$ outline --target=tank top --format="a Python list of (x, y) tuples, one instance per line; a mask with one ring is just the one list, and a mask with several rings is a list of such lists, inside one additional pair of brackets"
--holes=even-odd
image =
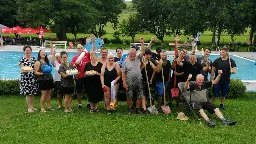
[(111, 82), (117, 78), (116, 63), (113, 69), (109, 71), (107, 67), (107, 63), (106, 66), (104, 74), (104, 83), (106, 86), (111, 87)]
[(61, 75), (58, 73), (59, 69), (59, 68), (61, 64), (60, 64), (57, 62), (55, 62), (55, 64), (54, 71), (55, 69), (54, 80), (57, 81), (61, 81)]
[[(52, 80), (53, 78), (51, 73), (47, 74), (44, 73), (43, 75), (37, 76), (37, 79), (40, 80)], [(40, 64), (39, 72), (42, 72), (42, 67), (43, 65), (47, 65), (48, 64), (41, 61), (40, 62), (39, 60)]]

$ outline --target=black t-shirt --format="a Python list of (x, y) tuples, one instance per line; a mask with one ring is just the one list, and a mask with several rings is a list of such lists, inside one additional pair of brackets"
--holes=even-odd
[(119, 62), (120, 60), (120, 58), (116, 57), (114, 57), (114, 62)]
[[(184, 74), (181, 76), (176, 76), (176, 84), (178, 84), (180, 82), (184, 82)], [(182, 66), (178, 65), (176, 65), (176, 71), (177, 73), (181, 73), (184, 72), (184, 68)], [(173, 71), (172, 78), (173, 84), (174, 82), (174, 78), (175, 76)], [(175, 68), (172, 70), (175, 71)]]
[(215, 67), (215, 79), (217, 75), (218, 77), (218, 70), (222, 70), (222, 75), (220, 79), (221, 82), (229, 82), (230, 80), (231, 73), (230, 70), (230, 64), (231, 62), (231, 68), (236, 67), (236, 65), (235, 61), (231, 58), (230, 59), (230, 63), (229, 64), (229, 59), (225, 60), (222, 60), (222, 58), (217, 58), (213, 63), (213, 67)]
[(161, 56), (155, 53), (152, 54), (152, 59), (157, 60), (159, 61), (161, 57), (159, 57)]
[(212, 82), (210, 81), (207, 81), (203, 82), (203, 83), (200, 89), (195, 82), (190, 82), (189, 87), (190, 87), (189, 90), (194, 91), (192, 90), (199, 91), (206, 90), (210, 88), (212, 86)]
[[(169, 79), (171, 67), (171, 64), (169, 60), (168, 59), (165, 65), (163, 65), (163, 70), (164, 80), (166, 83)], [(162, 70), (158, 73), (156, 73), (155, 77), (156, 75), (156, 82), (162, 82), (163, 81), (162, 78)]]
[[(154, 71), (152, 67), (151, 68), (149, 61), (146, 65), (147, 74), (148, 78), (148, 81), (150, 81), (153, 73)], [(147, 82), (146, 76), (145, 67), (141, 70), (142, 77), (142, 81), (144, 82)], [(152, 59), (150, 61), (156, 66), (157, 65), (154, 59), (150, 58)]]
[(193, 74), (192, 75), (191, 81), (195, 81), (196, 79), (196, 75), (197, 77), (198, 73), (199, 75), (202, 69), (202, 66), (200, 64), (196, 63), (193, 65), (189, 62), (184, 62), (183, 66), (184, 70), (184, 80), (186, 81), (189, 75), (189, 74)]

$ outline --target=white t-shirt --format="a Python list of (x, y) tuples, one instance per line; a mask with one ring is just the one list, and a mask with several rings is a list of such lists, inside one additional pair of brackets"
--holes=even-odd
[(61, 75), (58, 73), (59, 69), (59, 68), (61, 64), (60, 64), (57, 62), (55, 62), (55, 69), (54, 67), (55, 71), (54, 80), (57, 81), (61, 81)]

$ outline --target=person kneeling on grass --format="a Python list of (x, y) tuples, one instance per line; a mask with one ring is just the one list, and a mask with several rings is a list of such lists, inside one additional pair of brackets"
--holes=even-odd
[[(221, 119), (224, 126), (225, 125), (235, 125), (236, 123), (236, 121), (231, 121), (226, 119), (222, 114), (219, 109), (220, 108), (216, 108), (214, 104), (210, 103), (209, 100), (204, 101), (206, 102), (195, 102), (195, 106), (200, 109), (199, 110), (200, 114), (207, 123), (209, 127), (213, 127), (217, 125), (209, 119), (204, 110), (206, 110), (211, 114), (215, 113), (217, 117)], [(213, 86), (211, 85), (218, 83), (220, 79), (222, 72), (223, 71), (219, 71), (218, 75), (214, 81), (208, 81), (204, 82), (204, 77), (202, 74), (198, 74), (196, 77), (196, 81), (194, 82), (190, 82), (190, 80), (192, 77), (191, 73), (190, 75), (189, 75), (184, 87), (185, 89), (196, 92), (197, 91), (204, 91), (206, 92), (199, 96), (201, 97), (207, 97), (207, 89), (211, 87)]]
[(63, 51), (60, 53), (63, 63), (60, 65), (58, 73), (59, 72), (61, 76), (61, 85), (62, 89), (61, 91), (64, 96), (65, 96), (64, 103), (65, 108), (64, 112), (72, 112), (72, 95), (74, 92), (74, 81), (73, 76), (70, 76), (66, 74), (66, 71), (72, 69), (73, 67), (71, 63), (68, 63), (68, 56), (66, 52), (64, 51)]

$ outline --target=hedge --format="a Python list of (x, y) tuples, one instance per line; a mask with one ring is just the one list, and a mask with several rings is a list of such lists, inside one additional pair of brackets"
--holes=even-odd
[[(0, 80), (0, 95), (19, 95), (19, 80)], [(230, 83), (230, 92), (228, 94), (228, 98), (239, 98), (245, 96), (246, 91), (246, 87), (241, 80), (232, 79)], [(211, 90), (209, 94), (210, 98), (213, 95), (212, 90)]]

